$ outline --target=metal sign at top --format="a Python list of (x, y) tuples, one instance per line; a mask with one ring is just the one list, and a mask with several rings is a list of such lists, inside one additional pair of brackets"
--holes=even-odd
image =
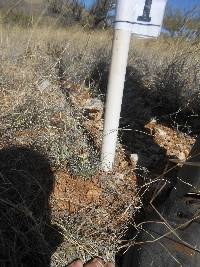
[(116, 29), (121, 29), (129, 31), (137, 35), (144, 37), (158, 37), (160, 33), (162, 25), (165, 8), (167, 0), (118, 0), (117, 7), (115, 26)]

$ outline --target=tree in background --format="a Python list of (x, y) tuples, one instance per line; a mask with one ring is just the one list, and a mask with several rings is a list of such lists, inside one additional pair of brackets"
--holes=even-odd
[(194, 33), (195, 37), (199, 39), (200, 37), (200, 12), (198, 12), (198, 15), (192, 19), (193, 20), (188, 21), (188, 26), (187, 24), (188, 30), (189, 30)]
[(63, 2), (62, 0), (47, 0), (48, 9), (51, 14), (60, 14), (62, 10)]
[(67, 25), (71, 25), (75, 23), (81, 23), (83, 18), (83, 14), (85, 9), (83, 4), (81, 1), (77, 0), (47, 0), (48, 9), (50, 14), (53, 15), (57, 15), (59, 18), (59, 20), (62, 24)]
[(59, 16), (59, 21), (60, 21), (65, 25), (71, 25), (75, 23), (80, 23), (81, 25), (91, 27), (91, 28), (104, 27), (108, 26), (110, 19), (113, 15), (114, 14), (113, 9), (115, 5), (116, 0), (95, 0), (91, 7), (86, 10), (84, 3), (86, 1), (80, 0), (46, 0), (47, 2), (49, 13), (52, 15)]
[(171, 37), (180, 36), (195, 36), (197, 37), (200, 31), (200, 9), (196, 7), (193, 8), (187, 11), (183, 11), (179, 9), (173, 9), (172, 7), (168, 7), (165, 15), (163, 25), (165, 29), (166, 30), (167, 30)]
[(116, 0), (96, 0), (91, 7), (89, 11), (90, 15), (93, 19), (93, 23), (92, 27), (95, 28), (100, 26), (100, 25), (104, 27), (107, 26), (108, 26), (109, 18), (113, 16), (113, 13), (112, 12), (115, 6), (116, 2)]

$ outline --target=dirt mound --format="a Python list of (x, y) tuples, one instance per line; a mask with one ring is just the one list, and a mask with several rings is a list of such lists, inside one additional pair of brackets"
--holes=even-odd
[[(136, 178), (133, 174), (127, 177), (118, 173), (110, 175), (99, 174), (90, 181), (86, 180), (85, 181), (79, 177), (71, 177), (68, 173), (61, 171), (57, 171), (55, 174), (56, 180), (55, 187), (51, 199), (52, 210), (60, 216), (67, 213), (72, 216), (77, 213), (81, 213), (88, 208), (95, 207), (95, 211), (93, 215), (93, 221), (100, 226), (104, 226), (109, 223), (113, 226), (120, 226), (120, 224), (126, 224), (126, 221), (130, 215), (130, 212), (136, 203), (137, 201), (133, 194), (136, 184)], [(111, 221), (115, 218), (115, 222)]]
[(55, 174), (56, 180), (54, 191), (52, 197), (52, 209), (59, 213), (67, 213), (72, 214), (89, 205), (93, 203), (99, 204), (100, 198), (102, 191), (95, 182), (91, 181), (85, 181), (79, 177), (73, 177), (69, 174), (65, 172), (61, 171), (57, 171)]

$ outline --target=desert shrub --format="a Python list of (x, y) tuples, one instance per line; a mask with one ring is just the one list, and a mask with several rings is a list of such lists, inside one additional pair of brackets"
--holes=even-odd
[(66, 26), (67, 25), (72, 25), (77, 23), (81, 24), (84, 16), (84, 13), (86, 13), (86, 11), (83, 4), (79, 1), (77, 0), (73, 1), (47, 0), (46, 2), (47, 6), (50, 16), (52, 16), (56, 17), (60, 25)]
[[(156, 41), (135, 41), (134, 45), (131, 47), (129, 61), (129, 67), (132, 70), (128, 72), (127, 83), (129, 87), (135, 87), (140, 88), (143, 93), (144, 99), (150, 108), (151, 116), (162, 120), (165, 117), (169, 119), (171, 115), (179, 113), (183, 118), (183, 120), (186, 120), (186, 115), (188, 116), (200, 113), (199, 106), (200, 63), (199, 58), (199, 54), (200, 52), (198, 43), (187, 42), (184, 38), (180, 39), (161, 38)], [(178, 116), (174, 116), (174, 120), (176, 120)]]
[(2, 22), (5, 24), (14, 25), (18, 25), (24, 27), (29, 27), (33, 25), (33, 20), (32, 16), (26, 14), (18, 11), (12, 11), (11, 9), (11, 11), (6, 14), (7, 15), (2, 15)]

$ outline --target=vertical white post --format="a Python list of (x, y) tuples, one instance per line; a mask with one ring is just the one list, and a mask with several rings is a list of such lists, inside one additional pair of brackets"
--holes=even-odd
[(124, 85), (127, 63), (128, 57), (129, 47), (131, 36), (131, 32), (129, 31), (119, 29), (115, 29), (113, 42), (112, 55), (112, 60), (110, 70), (108, 86), (106, 101), (105, 116), (104, 124), (103, 139), (101, 155), (101, 162), (103, 171), (112, 171), (113, 166), (115, 157), (115, 153), (116, 149), (118, 132), (120, 116), (122, 100), (123, 96)]

